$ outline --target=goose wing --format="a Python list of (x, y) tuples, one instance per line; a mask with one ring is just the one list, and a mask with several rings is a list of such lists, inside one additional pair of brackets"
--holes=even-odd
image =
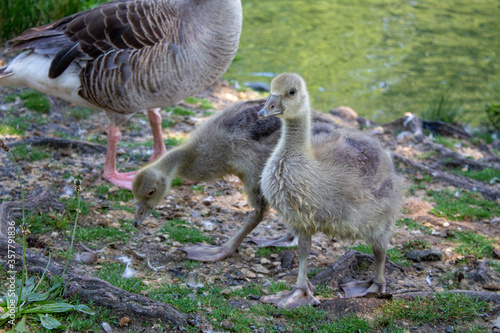
[[(180, 31), (172, 28), (181, 24), (169, 1), (163, 1), (159, 3), (146, 0), (119, 0), (103, 4), (88, 10), (80, 12), (43, 26), (30, 29), (12, 40), (13, 44), (12, 50), (31, 49), (38, 53), (55, 55), (49, 71), (49, 78), (59, 77), (73, 61), (80, 59), (91, 60), (111, 51), (132, 51), (155, 45), (167, 37), (174, 31)], [(130, 54), (130, 52), (120, 52), (122, 57)]]

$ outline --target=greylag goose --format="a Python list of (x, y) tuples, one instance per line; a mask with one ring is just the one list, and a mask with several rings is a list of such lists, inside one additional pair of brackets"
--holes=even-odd
[(274, 78), (271, 84), (270, 97), (258, 116), (265, 117), (274, 116), (282, 119), (281, 139), (264, 167), (261, 182), (262, 192), (272, 207), (282, 214), (289, 227), (298, 235), (299, 271), (296, 285), (291, 291), (269, 296), (262, 297), (261, 301), (275, 304), (279, 307), (287, 307), (292, 308), (306, 304), (318, 304), (319, 300), (314, 297), (314, 289), (306, 275), (308, 257), (310, 253), (312, 235), (319, 231), (331, 236), (353, 239), (362, 239), (371, 245), (375, 256), (376, 277), (368, 281), (354, 282), (342, 285), (347, 297), (362, 296), (370, 292), (386, 292), (386, 283), (384, 271), (386, 251), (393, 226), (402, 206), (403, 191), (402, 178), (396, 174), (391, 156), (381, 146), (377, 140), (361, 132), (346, 129), (320, 135), (311, 136), (311, 118), (308, 94), (304, 80), (298, 75), (286, 73)]
[[(180, 177), (192, 181), (210, 181), (231, 174), (238, 176), (243, 183), (245, 192), (248, 196), (248, 205), (254, 209), (248, 215), (242, 228), (222, 246), (215, 246), (202, 244), (181, 248), (188, 254), (187, 259), (203, 261), (219, 261), (233, 254), (247, 235), (261, 222), (268, 209), (268, 204), (262, 194), (260, 187), (260, 178), (265, 162), (279, 139), (281, 124), (276, 118), (259, 119), (257, 113), (264, 105), (264, 99), (237, 103), (218, 114), (211, 117), (192, 133), (188, 141), (138, 171), (133, 182), (132, 191), (137, 202), (136, 206), (135, 225), (139, 225), (154, 207), (164, 199), (168, 192), (173, 178)], [(336, 127), (334, 122), (316, 114), (313, 118), (313, 133), (333, 131)], [(276, 244), (291, 245), (285, 241), (293, 238), (293, 234), (277, 239), (258, 239), (261, 245), (272, 246)]]
[(166, 152), (161, 130), (161, 116), (158, 108), (175, 103), (203, 89), (211, 84), (226, 71), (236, 52), (241, 31), (242, 13), (240, 0), (121, 0), (102, 4), (94, 8), (74, 14), (47, 25), (30, 29), (12, 40), (12, 50), (26, 50), (0, 69), (0, 86), (26, 86), (85, 107), (103, 109), (110, 120), (108, 131), (107, 151), (103, 175), (109, 182), (130, 189), (135, 172), (116, 173), (116, 148), (121, 135), (118, 127), (138, 111), (147, 109), (153, 136), (153, 160)]

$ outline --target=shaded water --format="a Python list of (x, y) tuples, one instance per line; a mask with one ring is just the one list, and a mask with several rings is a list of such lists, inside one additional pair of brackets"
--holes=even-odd
[(410, 1), (394, 0), (269, 0), (242, 0), (244, 18), (242, 35), (236, 60), (225, 75), (226, 79), (235, 80), (240, 84), (247, 82), (265, 82), (269, 84), (275, 74), (287, 71), (298, 72), (308, 81), (312, 107), (326, 111), (338, 105), (348, 105), (354, 108), (359, 114), (380, 122), (392, 120), (407, 111), (420, 114), (431, 106), (432, 102), (444, 97), (463, 108), (464, 113), (460, 120), (477, 125), (481, 119), (486, 119), (484, 110), (487, 103), (500, 102), (500, 0), (414, 0)]

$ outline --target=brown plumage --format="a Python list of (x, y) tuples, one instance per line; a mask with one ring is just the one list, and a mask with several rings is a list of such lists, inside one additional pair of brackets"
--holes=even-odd
[[(180, 177), (193, 181), (210, 181), (231, 174), (238, 176), (244, 184), (244, 190), (248, 197), (248, 203), (254, 210), (248, 214), (245, 224), (238, 233), (220, 247), (200, 244), (182, 249), (188, 253), (188, 259), (207, 261), (215, 261), (220, 260), (234, 253), (245, 237), (260, 223), (268, 209), (268, 204), (262, 194), (260, 187), (260, 177), (265, 163), (280, 137), (281, 122), (276, 118), (258, 119), (257, 112), (264, 106), (264, 100), (237, 103), (218, 114), (211, 117), (192, 133), (187, 142), (171, 151), (161, 158), (139, 170), (133, 182), (132, 191), (137, 202), (136, 211), (136, 226), (141, 223), (151, 210), (162, 201), (169, 191), (172, 178)], [(313, 135), (334, 131), (337, 127), (332, 121), (320, 115), (314, 115), (312, 129)]]
[(319, 231), (333, 237), (352, 239), (362, 239), (371, 244), (374, 252), (377, 269), (376, 277), (372, 280), (364, 282), (354, 282), (343, 286), (347, 297), (362, 296), (369, 292), (385, 292), (384, 266), (387, 247), (393, 226), (402, 206), (403, 190), (402, 178), (396, 174), (391, 157), (381, 146), (377, 140), (359, 131), (343, 129), (314, 136), (310, 135), (311, 119), (308, 95), (304, 81), (298, 74), (286, 74), (278, 75), (272, 82), (269, 100), (258, 115), (266, 117), (273, 116), (281, 118), (282, 124), (282, 134), (280, 140), (264, 168), (261, 183), (263, 193), (271, 206), (284, 216), (285, 222), (299, 237), (299, 274), (295, 288), (291, 291), (283, 294), (263, 297), (261, 301), (274, 303), (281, 307), (294, 307), (306, 304), (318, 304), (319, 300), (313, 296), (313, 288), (306, 276), (307, 259), (311, 249), (311, 236)]
[(230, 64), (237, 50), (242, 23), (241, 0), (122, 0), (106, 3), (40, 27), (30, 29), (13, 39), (12, 50), (26, 50), (0, 71), (0, 85), (26, 86), (61, 98), (78, 105), (104, 109), (112, 124), (108, 132), (108, 151), (104, 172), (105, 178), (122, 187), (130, 188), (133, 174), (117, 174), (115, 166), (116, 143), (121, 136), (117, 126), (122, 124), (136, 112), (147, 108), (153, 132), (154, 144), (154, 158), (166, 152), (161, 136), (161, 117), (156, 109), (175, 103), (208, 86), (224, 73)]

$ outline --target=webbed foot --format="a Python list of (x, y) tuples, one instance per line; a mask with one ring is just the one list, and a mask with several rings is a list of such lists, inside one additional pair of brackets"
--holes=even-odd
[(116, 172), (109, 173), (105, 173), (103, 176), (107, 181), (121, 188), (131, 190), (132, 186), (132, 182), (135, 176), (136, 172), (136, 171), (129, 172), (125, 173), (119, 173), (115, 171)]
[(291, 291), (287, 291), (281, 292), (275, 295), (265, 296), (261, 297), (259, 301), (266, 303), (271, 303), (275, 304), (279, 308), (290, 308), (290, 309), (309, 304), (310, 305), (317, 305), (321, 302), (313, 295), (314, 289), (311, 283), (307, 280), (307, 285), (303, 287), (294, 287)]
[(187, 259), (208, 262), (215, 262), (223, 259), (233, 254), (236, 251), (230, 251), (223, 246), (217, 246), (199, 243), (192, 246), (179, 248), (179, 250), (183, 251), (187, 253)]
[(356, 281), (340, 285), (340, 286), (344, 291), (346, 298), (357, 297), (361, 297), (366, 295), (369, 293), (385, 293), (386, 289), (386, 283), (381, 283), (375, 282), (375, 279), (364, 281)]

